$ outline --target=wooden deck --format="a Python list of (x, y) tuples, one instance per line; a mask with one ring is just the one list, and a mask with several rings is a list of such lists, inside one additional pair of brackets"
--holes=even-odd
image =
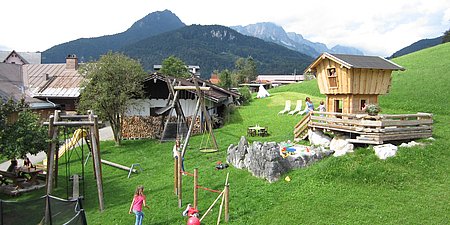
[(422, 138), (427, 138), (432, 136), (432, 125), (433, 123), (432, 114), (427, 113), (407, 114), (382, 114), (375, 116), (370, 116), (366, 114), (348, 114), (325, 112), (314, 112), (314, 114), (310, 114), (304, 117), (294, 128), (294, 137), (304, 139), (306, 138), (305, 132), (310, 128), (334, 132), (343, 132), (351, 135), (352, 139), (348, 140), (353, 143), (378, 144), (382, 144), (389, 141), (406, 140)]

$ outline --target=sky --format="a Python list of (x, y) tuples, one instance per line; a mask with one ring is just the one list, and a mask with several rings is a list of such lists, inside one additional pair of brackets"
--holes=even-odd
[(123, 32), (135, 22), (150, 13), (167, 9), (173, 12), (187, 25), (195, 24), (208, 25), (216, 24), (225, 26), (246, 25), (261, 22), (272, 22), (283, 27), (288, 32), (296, 32), (311, 41), (324, 43), (330, 48), (337, 44), (355, 47), (361, 50), (367, 55), (389, 56), (396, 51), (420, 39), (437, 37), (450, 28), (450, 0), (375, 0), (371, 1), (355, 0), (322, 0), (318, 1), (292, 0), (262, 0), (256, 1), (234, 0), (221, 1), (205, 0), (114, 0), (110, 1), (100, 0), (79, 0), (75, 1), (55, 0), (15, 0), (2, 2), (0, 9), (1, 32), (0, 37), (0, 50), (11, 50), (32, 52), (45, 50), (55, 45), (84, 37), (94, 37)]

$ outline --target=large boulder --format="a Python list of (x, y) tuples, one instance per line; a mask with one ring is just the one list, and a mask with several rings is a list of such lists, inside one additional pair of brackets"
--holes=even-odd
[(273, 142), (267, 142), (263, 143), (259, 142), (253, 142), (250, 146), (245, 137), (241, 137), (240, 142), (236, 145), (230, 145), (227, 152), (227, 162), (240, 169), (246, 168), (254, 176), (266, 179), (270, 182), (276, 181), (285, 173), (293, 169), (300, 168), (310, 165), (312, 163), (321, 159), (333, 153), (331, 151), (327, 151), (322, 147), (308, 147), (310, 151), (306, 154), (298, 154), (284, 158), (280, 153), (280, 144)]

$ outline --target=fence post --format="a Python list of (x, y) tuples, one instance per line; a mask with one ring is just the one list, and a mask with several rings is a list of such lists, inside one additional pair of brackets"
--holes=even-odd
[(178, 194), (178, 207), (181, 208), (182, 208), (182, 171), (182, 159), (181, 152), (177, 151), (178, 161)]
[(225, 214), (224, 212), (225, 218), (225, 222), (228, 222), (229, 220), (229, 184), (226, 184), (225, 187), (225, 191), (224, 195), (225, 201)]
[(195, 168), (194, 171), (194, 200), (193, 205), (194, 203), (194, 208), (197, 209), (198, 195), (198, 187), (197, 189), (198, 183), (198, 168)]
[(178, 194), (178, 187), (177, 189), (178, 181), (178, 175), (179, 173), (178, 169), (179, 171), (178, 164), (178, 158), (176, 157), (174, 157), (174, 192), (177, 196)]

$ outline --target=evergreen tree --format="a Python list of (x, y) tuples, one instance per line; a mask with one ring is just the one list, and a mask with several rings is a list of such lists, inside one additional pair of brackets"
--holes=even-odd
[(444, 32), (443, 40), (443, 43), (450, 42), (450, 29)]

